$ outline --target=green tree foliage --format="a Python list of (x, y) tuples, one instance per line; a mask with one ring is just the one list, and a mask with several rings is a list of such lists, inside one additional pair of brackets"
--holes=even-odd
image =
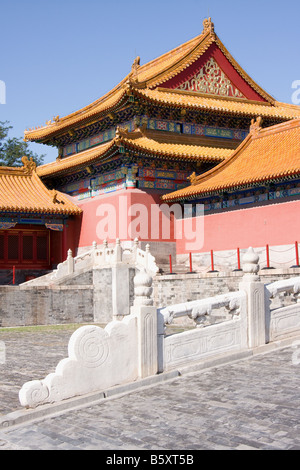
[(38, 155), (30, 150), (27, 142), (24, 142), (22, 138), (15, 138), (17, 137), (9, 138), (8, 136), (9, 130), (13, 128), (10, 126), (8, 121), (2, 122), (0, 120), (0, 166), (11, 166), (9, 167), (23, 166), (21, 159), (23, 156), (27, 156), (29, 158), (33, 158), (37, 165), (41, 165), (44, 161), (45, 155)]

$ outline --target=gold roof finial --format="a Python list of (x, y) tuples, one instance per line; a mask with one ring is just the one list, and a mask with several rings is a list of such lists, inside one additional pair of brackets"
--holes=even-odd
[(203, 24), (203, 33), (208, 33), (206, 32), (213, 33), (214, 33), (214, 24), (211, 20), (211, 17), (207, 18), (209, 19), (204, 19)]

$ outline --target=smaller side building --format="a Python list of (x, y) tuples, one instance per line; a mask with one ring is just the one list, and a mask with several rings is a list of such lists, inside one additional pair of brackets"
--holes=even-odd
[[(195, 247), (195, 252), (208, 252), (212, 250), (231, 250), (237, 248), (262, 247), (268, 244), (275, 246), (292, 244), (299, 240), (300, 228), (300, 118), (288, 122), (265, 128), (261, 127), (262, 121), (260, 117), (252, 121), (249, 134), (230, 157), (207, 172), (198, 176), (194, 174), (191, 177), (191, 184), (185, 188), (165, 195), (161, 198), (166, 202), (172, 203), (176, 202), (194, 204), (204, 204), (204, 228), (200, 246)], [(177, 254), (184, 254), (184, 238), (177, 241)]]
[(36, 173), (36, 164), (25, 156), (22, 160), (24, 167), (0, 167), (0, 284), (7, 284), (20, 283), (40, 275), (54, 267), (66, 257), (67, 249), (73, 246), (76, 242), (71, 235), (73, 226), (80, 224), (81, 210), (72, 201), (70, 197), (55, 190), (48, 190)]

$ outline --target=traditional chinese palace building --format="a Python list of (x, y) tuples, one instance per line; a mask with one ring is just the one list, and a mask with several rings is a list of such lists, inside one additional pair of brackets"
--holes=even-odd
[[(204, 174), (193, 177), (190, 186), (163, 196), (162, 199), (171, 203), (180, 202), (204, 205), (205, 223), (205, 240), (201, 251), (218, 250), (226, 250), (238, 247), (276, 245), (287, 245), (299, 241), (300, 223), (300, 119), (296, 119), (267, 128), (262, 128), (260, 118), (250, 126), (250, 132), (246, 138), (233, 153), (230, 157)], [(184, 253), (184, 239), (177, 241), (177, 253)]]
[(0, 283), (12, 283), (11, 269), (22, 270), (23, 274), (19, 279), (23, 281), (38, 273), (52, 268), (62, 259), (66, 247), (63, 229), (70, 217), (80, 216), (82, 210), (71, 202), (67, 196), (55, 190), (49, 190), (37, 175), (35, 163), (23, 157), (23, 168), (0, 167)]
[[(248, 129), (260, 118), (261, 132), (273, 126), (292, 126), (289, 122), (300, 117), (300, 107), (278, 102), (257, 84), (238, 64), (215, 33), (213, 23), (209, 19), (204, 21), (202, 34), (142, 66), (139, 57), (135, 59), (130, 72), (122, 81), (104, 96), (87, 106), (64, 117), (58, 116), (41, 127), (25, 131), (25, 140), (58, 147), (57, 161), (37, 167), (35, 175), (49, 192), (56, 191), (58, 200), (65, 201), (65, 212), (51, 212), (57, 203), (53, 203), (46, 213), (37, 208), (34, 229), (52, 230), (50, 238), (59, 248), (50, 250), (47, 261), (52, 258), (56, 264), (66, 257), (68, 247), (75, 253), (90, 247), (94, 240), (101, 244), (106, 237), (110, 241), (120, 238), (123, 244), (130, 243), (137, 235), (143, 243), (150, 242), (152, 253), (160, 259), (181, 245), (175, 240), (173, 231), (166, 237), (162, 232), (162, 219), (153, 230), (152, 209), (164, 201), (181, 203), (203, 201), (207, 215), (241, 204), (241, 200), (263, 203), (267, 189), (269, 196), (279, 180), (269, 175), (260, 186), (247, 192), (248, 186), (234, 185), (234, 193), (222, 184), (217, 192), (202, 193), (195, 191), (208, 175), (213, 175), (216, 167), (221, 181), (223, 172), (243, 146), (253, 138)], [(3, 205), (2, 224), (9, 223), (12, 215)], [(237, 172), (248, 171), (251, 177), (252, 165), (247, 159), (247, 167), (238, 167)], [(20, 211), (17, 228), (28, 226)], [(6, 226), (7, 234), (17, 226)], [(282, 191), (291, 190), (285, 181)], [(12, 259), (5, 257), (3, 266)], [(23, 265), (25, 260), (21, 258), (18, 266)], [(272, 166), (272, 156), (267, 165)], [(56, 233), (51, 224), (57, 228)]]

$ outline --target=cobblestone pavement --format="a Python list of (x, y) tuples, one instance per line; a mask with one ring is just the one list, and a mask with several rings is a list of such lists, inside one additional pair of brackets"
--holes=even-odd
[(123, 450), (218, 450), (225, 449), (300, 450), (300, 365), (296, 365), (292, 360), (294, 348), (285, 348), (200, 372), (187, 374), (170, 381), (75, 410), (70, 410), (55, 417), (50, 417), (38, 422), (25, 424), (0, 431), (0, 449), (63, 450)]
[(67, 352), (68, 341), (73, 332), (79, 325), (66, 325), (60, 326), (24, 328), (0, 329), (0, 340), (5, 346), (5, 361), (0, 361), (0, 416), (21, 408), (18, 397), (19, 390), (26, 381), (43, 378), (49, 373), (54, 371), (57, 364), (60, 360), (67, 356)]

